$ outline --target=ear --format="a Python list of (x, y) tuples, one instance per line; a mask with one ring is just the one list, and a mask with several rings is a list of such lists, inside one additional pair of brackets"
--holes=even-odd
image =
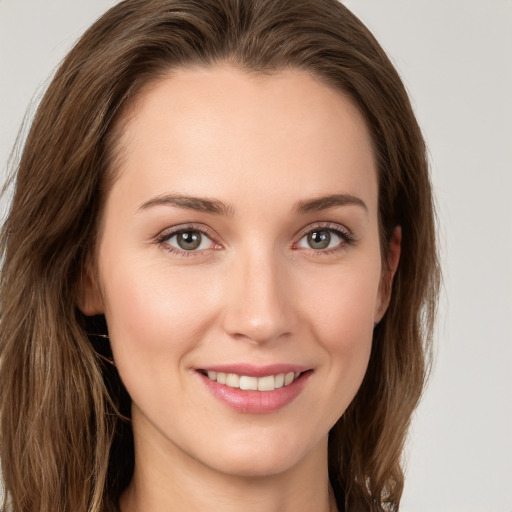
[(90, 264), (87, 264), (85, 269), (83, 270), (78, 290), (77, 304), (82, 313), (87, 316), (91, 316), (104, 314), (104, 306), (103, 301), (95, 274), (92, 269)]
[(387, 250), (387, 259), (386, 263), (383, 267), (379, 287), (379, 297), (375, 314), (374, 322), (377, 323), (382, 319), (390, 303), (392, 286), (393, 280), (399, 263), (401, 248), (402, 233), (401, 226), (396, 226), (393, 231)]

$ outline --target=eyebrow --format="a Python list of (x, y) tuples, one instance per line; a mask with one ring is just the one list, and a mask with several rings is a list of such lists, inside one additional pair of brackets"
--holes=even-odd
[(359, 206), (366, 212), (368, 212), (368, 207), (361, 198), (351, 194), (333, 194), (311, 199), (312, 200), (299, 201), (295, 206), (295, 210), (301, 213), (307, 213), (325, 210), (330, 208), (342, 206)]
[(233, 208), (218, 200), (177, 194), (166, 194), (151, 199), (140, 205), (139, 210), (140, 211), (156, 206), (164, 205), (165, 206), (172, 206), (189, 210), (205, 212), (221, 215), (226, 215), (231, 216), (233, 213)]
[[(139, 212), (155, 206), (171, 206), (189, 210), (205, 212), (220, 215), (232, 216), (234, 212), (234, 208), (217, 199), (203, 198), (178, 194), (166, 194), (150, 199), (139, 206)], [(300, 201), (295, 204), (294, 210), (302, 214), (320, 211), (335, 207), (346, 206), (360, 206), (366, 213), (369, 210), (363, 200), (356, 196), (351, 194), (332, 194), (308, 200)]]

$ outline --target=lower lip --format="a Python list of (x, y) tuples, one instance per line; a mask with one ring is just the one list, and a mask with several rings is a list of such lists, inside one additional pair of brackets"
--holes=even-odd
[(234, 388), (213, 381), (203, 374), (199, 372), (197, 372), (208, 389), (216, 398), (231, 408), (239, 412), (254, 414), (263, 414), (277, 411), (290, 403), (300, 394), (312, 372), (307, 371), (289, 385), (270, 391), (262, 391), (242, 390), (238, 388)]

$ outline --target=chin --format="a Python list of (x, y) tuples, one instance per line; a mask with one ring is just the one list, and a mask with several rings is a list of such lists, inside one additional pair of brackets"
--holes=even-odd
[(270, 456), (262, 452), (259, 456), (251, 458), (243, 457), (234, 457), (223, 460), (221, 464), (217, 464), (214, 468), (219, 472), (228, 475), (246, 478), (262, 478), (279, 475), (285, 473), (297, 465), (300, 459), (296, 457), (276, 456)]
[(225, 474), (247, 478), (262, 478), (282, 474), (299, 467), (303, 464), (307, 464), (317, 458), (317, 454), (323, 454), (327, 447), (327, 435), (321, 443), (316, 443), (317, 447), (312, 447), (303, 442), (292, 442), (288, 439), (279, 438), (271, 442), (262, 443), (258, 442), (253, 445), (246, 443), (242, 445), (231, 444), (230, 449), (224, 450), (222, 456), (218, 453), (213, 456), (210, 466), (220, 472)]

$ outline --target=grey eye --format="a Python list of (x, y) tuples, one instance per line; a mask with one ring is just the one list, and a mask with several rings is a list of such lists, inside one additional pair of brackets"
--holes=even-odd
[(328, 248), (331, 241), (331, 233), (327, 230), (316, 230), (308, 233), (307, 238), (308, 245), (315, 250), (319, 250)]
[(316, 228), (304, 235), (298, 243), (298, 247), (320, 251), (342, 245), (345, 240), (336, 230), (325, 228)]
[(202, 235), (198, 232), (192, 231), (186, 231), (177, 234), (176, 236), (177, 242), (180, 248), (186, 250), (196, 250), (201, 244), (202, 239)]
[(182, 251), (194, 251), (212, 248), (213, 244), (212, 240), (202, 232), (197, 230), (188, 229), (176, 233), (169, 237), (166, 241), (167, 244)]

